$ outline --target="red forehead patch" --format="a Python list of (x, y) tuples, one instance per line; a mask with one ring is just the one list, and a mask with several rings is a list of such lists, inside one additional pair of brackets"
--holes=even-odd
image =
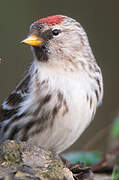
[(37, 20), (36, 22), (41, 22), (49, 24), (47, 25), (53, 25), (51, 26), (55, 25), (60, 24), (64, 21), (64, 18), (63, 17), (59, 15), (54, 15), (56, 16), (51, 16)]

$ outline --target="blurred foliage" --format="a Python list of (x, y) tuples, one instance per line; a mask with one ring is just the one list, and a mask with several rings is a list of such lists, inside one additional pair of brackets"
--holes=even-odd
[(119, 136), (119, 116), (117, 117), (116, 118), (113, 123), (111, 131), (111, 137), (115, 137)]
[(111, 180), (119, 180), (119, 166), (115, 165), (112, 175), (112, 176)]
[(63, 155), (64, 157), (65, 158), (70, 161), (74, 164), (80, 162), (78, 161), (83, 162), (87, 165), (85, 166), (90, 166), (96, 164), (101, 160), (102, 154), (101, 152), (95, 152), (97, 151), (93, 152), (77, 152), (67, 153)]

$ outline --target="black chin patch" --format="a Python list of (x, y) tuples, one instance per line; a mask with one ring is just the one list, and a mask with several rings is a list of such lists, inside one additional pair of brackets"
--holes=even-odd
[(40, 47), (38, 47), (34, 46), (33, 48), (35, 52), (35, 54), (38, 60), (41, 61), (48, 61), (48, 50), (46, 46), (44, 45)]

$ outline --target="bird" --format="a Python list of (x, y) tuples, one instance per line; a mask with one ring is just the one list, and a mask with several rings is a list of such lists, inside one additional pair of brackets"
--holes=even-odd
[(12, 140), (25, 141), (33, 145), (38, 145), (48, 149), (52, 150), (58, 154), (70, 147), (81, 135), (91, 122), (94, 117), (97, 107), (102, 103), (103, 95), (103, 79), (101, 70), (97, 63), (90, 46), (87, 34), (79, 22), (72, 18), (64, 15), (51, 15), (37, 20), (31, 24), (29, 32), (26, 38), (22, 42), (22, 43), (30, 46), (33, 56), (33, 61), (25, 72), (21, 80), (16, 87), (6, 99), (5, 99), (0, 108), (0, 143), (1, 143), (8, 139)]

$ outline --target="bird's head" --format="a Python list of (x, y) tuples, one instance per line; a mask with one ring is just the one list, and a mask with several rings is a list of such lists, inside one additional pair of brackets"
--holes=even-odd
[(53, 60), (58, 62), (63, 60), (70, 61), (72, 58), (74, 62), (77, 55), (78, 57), (87, 56), (87, 54), (90, 54), (90, 48), (89, 46), (87, 37), (85, 32), (82, 27), (78, 22), (71, 18), (66, 16), (58, 15), (54, 15), (56, 16), (51, 16), (44, 18), (38, 20), (31, 24), (29, 33), (27, 38), (24, 40), (22, 42), (27, 44), (31, 46), (33, 51), (33, 55), (34, 55), (36, 60), (44, 62), (53, 61)]

